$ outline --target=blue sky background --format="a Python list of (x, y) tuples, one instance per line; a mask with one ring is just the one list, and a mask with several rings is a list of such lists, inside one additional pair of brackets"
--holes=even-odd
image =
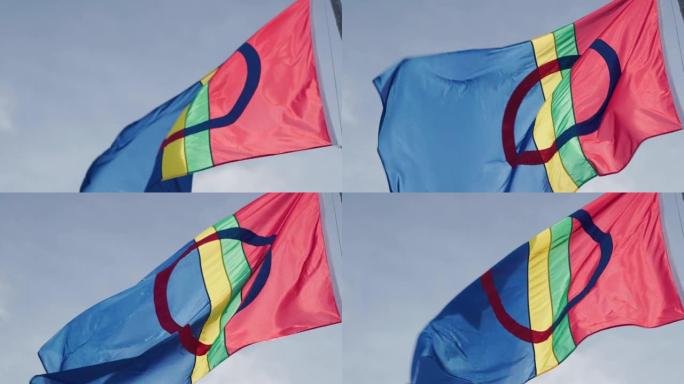
[[(154, 195), (132, 194), (123, 195), (29, 194), (6, 194), (0, 197), (0, 274), (0, 326), (4, 348), (0, 353), (0, 375), (2, 383), (26, 383), (32, 376), (43, 372), (37, 353), (39, 347), (71, 319), (94, 304), (135, 284), (149, 272), (203, 230), (253, 200), (257, 195), (232, 194)], [(339, 324), (246, 347), (221, 364), (203, 380), (203, 384), (231, 383), (236, 384), (341, 384), (342, 330)], [(335, 234), (333, 212), (334, 196), (325, 196), (329, 254), (334, 270), (339, 270), (339, 243)]]
[[(0, 65), (0, 163), (4, 164), (0, 187), (0, 191), (77, 191), (90, 163), (108, 147), (123, 128), (185, 89), (220, 64), (257, 30), (290, 4), (292, 0), (200, 0), (191, 2), (175, 0), (129, 0), (107, 1), (70, 0), (0, 1), (0, 51), (4, 53)], [(198, 173), (193, 187), (197, 191), (341, 191), (342, 151), (336, 147), (325, 148), (228, 164)], [(341, 43), (328, 0), (313, 0), (313, 13), (323, 86), (335, 129), (340, 129), (331, 57), (341, 66)]]
[[(376, 152), (379, 121), (382, 112), (380, 100), (371, 82), (374, 77), (405, 57), (476, 48), (499, 47), (527, 40), (554, 30), (579, 18), (608, 3), (608, 0), (482, 0), (478, 1), (430, 0), (344, 0), (344, 37), (343, 124), (345, 128), (344, 169), (344, 186), (346, 191), (384, 191), (388, 189), (383, 169)], [(581, 191), (684, 191), (684, 178), (672, 176), (682, 174), (682, 148), (684, 148), (684, 132), (680, 132), (651, 139), (643, 144), (628, 167), (616, 175), (594, 179), (583, 187)], [(677, 0), (660, 0), (663, 32), (672, 82), (677, 84), (677, 90), (680, 96), (680, 105), (684, 105), (684, 68), (675, 26), (684, 45), (684, 24), (679, 14), (672, 12)]]
[[(417, 336), (424, 326), (458, 293), (503, 257), (538, 233), (597, 197), (591, 194), (562, 195), (506, 194), (344, 194), (343, 248), (344, 252), (343, 291), (345, 324), (343, 330), (345, 382), (357, 384), (408, 383), (411, 360)], [(681, 360), (684, 341), (684, 321), (652, 330), (630, 327), (617, 328), (601, 332), (586, 339), (566, 361), (554, 370), (533, 380), (530, 384), (612, 384), (679, 383), (682, 376)], [(667, 222), (673, 230), (670, 245), (676, 249), (672, 258), (681, 280), (684, 276), (684, 236), (673, 203), (679, 198), (679, 207), (684, 215), (684, 203), (679, 195), (668, 195), (666, 199)]]

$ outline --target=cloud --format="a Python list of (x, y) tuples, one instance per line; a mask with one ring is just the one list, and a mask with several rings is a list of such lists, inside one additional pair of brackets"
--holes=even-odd
[(613, 377), (608, 373), (597, 368), (597, 365), (593, 355), (584, 354), (580, 351), (577, 351), (570, 356), (568, 360), (559, 366), (531, 381), (531, 384), (549, 384), (553, 383), (576, 384), (582, 384), (590, 382), (605, 384), (620, 384), (625, 382), (619, 378)]
[(0, 324), (6, 321), (9, 313), (8, 309), (9, 305), (8, 301), (9, 294), (8, 289), (6, 285), (0, 281)]
[(12, 130), (14, 125), (13, 122), (14, 104), (12, 99), (9, 94), (6, 90), (0, 90), (0, 132), (8, 132)]
[(203, 384), (221, 384), (229, 382), (233, 384), (247, 384), (251, 383), (268, 384), (294, 384), (292, 381), (288, 380), (285, 373), (278, 364), (264, 362), (258, 355), (249, 353), (250, 351), (244, 350), (239, 353), (231, 357), (218, 366), (205, 377), (202, 381)]
[(580, 189), (580, 192), (589, 193), (612, 191), (634, 191), (638, 190), (628, 177), (624, 177), (624, 174), (615, 174), (607, 176), (597, 177), (584, 184)]

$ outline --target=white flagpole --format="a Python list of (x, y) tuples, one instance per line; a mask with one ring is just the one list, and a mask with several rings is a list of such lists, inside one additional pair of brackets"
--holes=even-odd
[[(679, 95), (684, 95), (684, 87), (677, 88), (680, 82), (674, 80), (676, 78), (684, 78), (684, 37), (681, 35), (684, 31), (684, 20), (681, 16), (683, 11), (684, 0), (659, 0), (659, 23), (662, 47), (665, 58), (665, 65), (674, 99), (675, 99), (675, 105), (680, 121), (684, 122), (684, 99)], [(679, 13), (676, 8), (680, 9)]]
[[(311, 0), (311, 22), (313, 46), (321, 95), (323, 99), (325, 116), (333, 144), (341, 148), (342, 125), (341, 124), (341, 113), (338, 75), (338, 69), (342, 67), (338, 61), (342, 61), (335, 53), (342, 44), (341, 40), (338, 36), (331, 33), (330, 18), (334, 17), (332, 8), (329, 3), (321, 0)], [(330, 62), (330, 67), (324, 67), (321, 64), (321, 57), (327, 57)], [(332, 90), (329, 93), (326, 89)], [(319, 18), (314, 16), (319, 14)]]
[(684, 304), (684, 274), (684, 194), (676, 193), (660, 193), (659, 197), (661, 216), (661, 222), (663, 229), (665, 241), (675, 284), (682, 299), (682, 304)]
[(341, 281), (342, 271), (342, 241), (341, 237), (342, 213), (342, 202), (340, 193), (319, 193), (319, 199), (321, 206), (321, 216), (328, 260), (335, 297), (338, 306), (338, 310), (342, 313), (342, 302), (339, 282)]

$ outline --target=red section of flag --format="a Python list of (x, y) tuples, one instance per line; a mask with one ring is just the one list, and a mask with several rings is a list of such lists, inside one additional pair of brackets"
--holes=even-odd
[[(613, 252), (608, 266), (588, 295), (569, 312), (570, 325), (575, 343), (579, 343), (589, 335), (608, 328), (624, 325), (636, 325), (644, 327), (654, 327), (684, 319), (684, 307), (675, 284), (664, 237), (657, 194), (606, 194), (584, 208), (592, 217), (594, 222), (601, 230), (610, 234), (613, 240)], [(599, 247), (575, 220), (570, 241), (570, 259), (572, 279), (568, 296), (574, 297), (586, 286), (597, 265), (600, 255)]]
[[(252, 303), (234, 316), (226, 325), (226, 347), (231, 354), (250, 344), (341, 322), (335, 299), (329, 270), (321, 221), (321, 215), (318, 194), (299, 194), (267, 194), (237, 212), (236, 216), (241, 227), (249, 229), (256, 233), (275, 234), (276, 239), (272, 247), (271, 271), (266, 283)], [(254, 247), (244, 244), (245, 253), (251, 265), (263, 258), (264, 247)]]
[[(258, 86), (245, 109), (236, 122), (226, 127), (211, 129), (210, 140), (214, 165), (245, 159), (332, 145), (326, 124), (316, 71), (311, 28), (309, 0), (298, 0), (266, 25), (247, 41), (258, 53), (260, 64), (260, 73)], [(243, 55), (235, 54), (219, 67), (209, 83), (210, 118), (214, 119), (228, 114), (235, 104), (246, 83), (248, 68)]]
[(646, 139), (681, 129), (681, 124), (676, 111), (666, 72), (660, 34), (656, 0), (617, 0), (576, 22), (575, 27), (579, 54), (586, 53), (573, 68), (571, 82), (576, 121), (584, 121), (594, 114), (605, 98), (608, 87), (608, 72), (600, 56), (587, 50), (598, 37), (609, 44), (618, 54), (622, 70), (622, 74), (599, 129), (595, 132), (580, 137), (583, 152), (601, 176), (617, 172), (624, 168), (631, 159), (638, 146)]

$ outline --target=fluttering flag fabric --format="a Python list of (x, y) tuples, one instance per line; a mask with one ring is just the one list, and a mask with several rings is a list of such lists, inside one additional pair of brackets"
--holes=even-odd
[(340, 318), (328, 266), (318, 194), (268, 194), (263, 196), (202, 232), (134, 286), (89, 308), (66, 325), (40, 349), (39, 356), (47, 373), (33, 378), (32, 383), (194, 383), (227, 358), (242, 348), (254, 343), (338, 323)]
[(646, 139), (681, 129), (681, 122), (676, 110), (665, 67), (659, 27), (657, 0), (616, 0), (575, 22), (532, 40), (502, 48), (471, 50), (406, 59), (377, 77), (374, 82), (382, 99), (384, 109), (380, 125), (378, 150), (392, 191), (574, 191), (592, 178), (618, 172), (627, 165), (637, 148)]
[(80, 191), (128, 191), (132, 192), (179, 191), (191, 191), (192, 173), (222, 164), (246, 159), (328, 146), (332, 143), (325, 120), (313, 48), (310, 0), (297, 0), (255, 34), (219, 67), (180, 94), (124, 129), (109, 149), (91, 164)]
[(683, 297), (671, 263), (672, 252), (668, 245), (658, 194), (609, 194), (603, 196), (543, 231), (511, 253), (455, 297), (421, 333), (418, 339), (412, 364), (412, 384), (464, 384), (468, 383), (521, 384), (552, 369), (562, 362), (591, 334), (614, 327), (628, 325), (656, 327), (684, 319)]

